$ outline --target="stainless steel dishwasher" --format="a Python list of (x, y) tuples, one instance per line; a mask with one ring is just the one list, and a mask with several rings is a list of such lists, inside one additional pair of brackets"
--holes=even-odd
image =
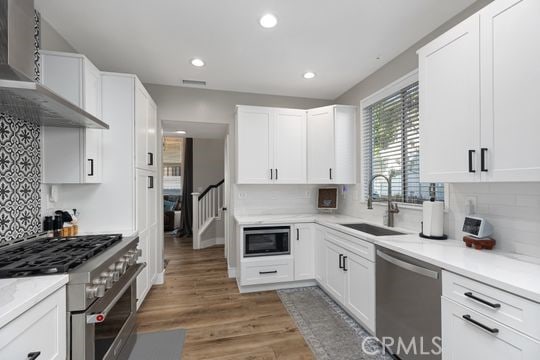
[(377, 247), (376, 268), (376, 336), (386, 347), (389, 352), (397, 359), (407, 360), (416, 359), (426, 360), (441, 359), (441, 293), (442, 289), (441, 280), (441, 269), (421, 261), (381, 247)]

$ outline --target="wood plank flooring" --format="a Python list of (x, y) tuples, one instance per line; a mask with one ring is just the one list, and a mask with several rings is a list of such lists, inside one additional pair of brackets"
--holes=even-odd
[(137, 324), (139, 333), (179, 328), (188, 329), (182, 359), (186, 360), (217, 359), (226, 360), (241, 359), (260, 360), (283, 359), (314, 359), (313, 355), (296, 326), (284, 307), (275, 291), (244, 294), (239, 293), (235, 279), (228, 279), (226, 262), (223, 256), (223, 245), (201, 250), (192, 250), (191, 239), (178, 239), (167, 235), (165, 239), (165, 258), (169, 260), (165, 276), (165, 284), (153, 287), (139, 310)]

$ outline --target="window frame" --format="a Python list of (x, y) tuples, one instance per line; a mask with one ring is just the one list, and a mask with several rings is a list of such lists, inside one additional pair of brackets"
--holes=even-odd
[[(366, 108), (383, 99), (419, 81), (418, 69), (417, 68), (404, 76), (385, 86), (381, 89), (361, 100), (360, 105), (360, 141), (359, 152), (360, 150), (361, 172), (360, 176), (361, 194), (360, 198), (362, 202), (367, 202), (367, 197), (365, 193), (366, 184), (369, 179), (367, 179), (366, 174), (370, 172), (367, 168), (366, 154), (363, 153), (364, 149), (364, 136), (363, 131), (365, 127), (365, 117), (364, 115)], [(422, 204), (418, 204), (402, 202), (396, 202), (400, 207), (418, 210), (422, 210)], [(447, 183), (444, 183), (444, 207), (447, 211), (449, 207), (449, 187)], [(373, 205), (387, 206), (385, 202), (380, 202), (374, 201)]]

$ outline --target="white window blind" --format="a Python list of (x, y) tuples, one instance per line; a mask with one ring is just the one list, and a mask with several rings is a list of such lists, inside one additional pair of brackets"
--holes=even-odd
[[(430, 188), (435, 191), (436, 200), (444, 201), (444, 184), (421, 183), (419, 175), (419, 104), (418, 81), (415, 82), (363, 108), (363, 146), (365, 179), (364, 190), (367, 199), (369, 188), (369, 182), (373, 175), (380, 174), (384, 175), (391, 179), (392, 201), (414, 204), (419, 204), (430, 198)], [(388, 200), (387, 181), (379, 177), (373, 181), (373, 201), (384, 201)]]

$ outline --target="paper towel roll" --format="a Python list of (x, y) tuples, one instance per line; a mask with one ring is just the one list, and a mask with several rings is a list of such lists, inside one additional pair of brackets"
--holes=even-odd
[(422, 231), (424, 235), (429, 236), (438, 237), (443, 236), (444, 222), (444, 203), (439, 201), (425, 201), (423, 204), (423, 227)]

